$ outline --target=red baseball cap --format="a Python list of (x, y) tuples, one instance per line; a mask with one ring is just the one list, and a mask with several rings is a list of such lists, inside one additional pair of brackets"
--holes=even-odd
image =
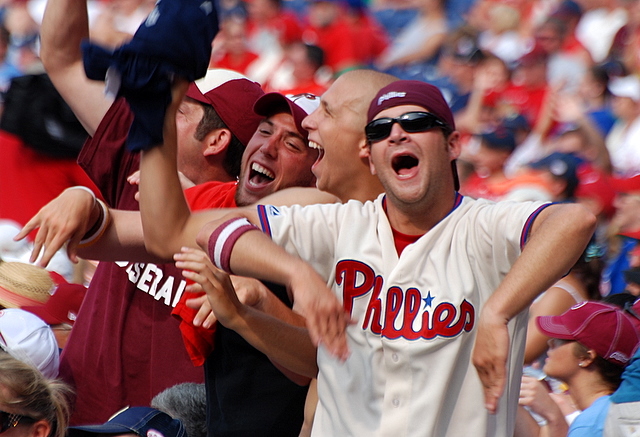
[(43, 305), (22, 307), (22, 309), (36, 315), (50, 325), (64, 324), (73, 325), (75, 321), (87, 289), (84, 285), (69, 283), (65, 282), (57, 286), (48, 301)]
[(615, 364), (623, 366), (627, 364), (634, 354), (640, 342), (640, 336), (630, 316), (626, 315), (623, 310), (613, 305), (592, 301), (586, 301), (573, 306), (560, 316), (540, 316), (536, 318), (536, 323), (541, 332), (550, 337), (576, 341), (588, 348), (593, 350), (601, 357)]
[(259, 84), (238, 73), (231, 70), (219, 69), (209, 69), (204, 78), (192, 82), (187, 91), (186, 96), (202, 103), (213, 106), (222, 120), (242, 144), (246, 146), (256, 130), (262, 118), (253, 112), (253, 105), (264, 93)]
[(585, 164), (579, 167), (577, 174), (579, 182), (575, 192), (575, 197), (580, 198), (589, 198), (597, 200), (601, 204), (603, 213), (610, 218), (616, 210), (613, 204), (615, 196), (615, 191), (610, 181), (610, 178), (605, 173), (589, 164)]
[(635, 192), (640, 193), (640, 175), (636, 175), (628, 178), (611, 178), (611, 184), (616, 192), (621, 193), (633, 193)]

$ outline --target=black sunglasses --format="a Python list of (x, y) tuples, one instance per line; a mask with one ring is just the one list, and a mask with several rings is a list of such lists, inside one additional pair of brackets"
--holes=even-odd
[(428, 112), (409, 112), (395, 118), (386, 117), (371, 121), (365, 128), (366, 137), (368, 141), (373, 142), (381, 141), (390, 135), (394, 123), (398, 123), (406, 133), (413, 133), (424, 132), (436, 128), (442, 128), (446, 133), (450, 133), (451, 129), (448, 125), (433, 114)]
[(21, 422), (34, 423), (36, 420), (30, 417), (17, 414), (9, 413), (4, 411), (0, 411), (0, 434), (1, 434), (16, 426)]

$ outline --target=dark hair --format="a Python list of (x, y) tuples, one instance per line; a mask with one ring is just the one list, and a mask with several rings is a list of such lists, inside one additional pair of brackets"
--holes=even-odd
[(318, 46), (310, 44), (304, 44), (306, 51), (306, 55), (309, 62), (313, 65), (316, 70), (324, 65), (325, 61), (325, 54), (322, 48)]
[[(612, 392), (618, 388), (622, 380), (622, 375), (626, 367), (609, 361), (598, 355), (597, 354), (591, 365), (595, 366), (602, 378), (604, 383), (610, 388)], [(587, 356), (589, 348), (578, 342), (575, 342), (575, 346), (573, 350), (574, 356), (579, 358), (582, 357)]]
[(234, 177), (239, 176), (242, 155), (245, 149), (245, 145), (233, 134), (217, 113), (213, 106), (201, 103), (204, 111), (203, 116), (196, 129), (194, 136), (197, 140), (202, 141), (212, 130), (219, 129), (228, 129), (231, 133), (231, 140), (227, 149), (223, 165), (228, 174)]
[(579, 258), (574, 265), (571, 270), (577, 277), (584, 286), (588, 296), (588, 300), (599, 300), (602, 298), (599, 287), (600, 285), (602, 272), (604, 267), (603, 254), (593, 254), (599, 251), (599, 246), (597, 246), (593, 237), (592, 240), (587, 246)]

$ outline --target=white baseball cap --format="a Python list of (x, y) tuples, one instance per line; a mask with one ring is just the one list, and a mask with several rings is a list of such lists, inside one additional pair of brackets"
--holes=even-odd
[(59, 369), (59, 349), (53, 331), (42, 319), (26, 311), (14, 308), (0, 310), (0, 348), (14, 357), (36, 368), (47, 378), (57, 378)]
[(626, 97), (630, 98), (636, 102), (640, 101), (640, 78), (634, 75), (630, 75), (623, 77), (618, 77), (611, 80), (608, 87), (610, 92), (617, 97)]

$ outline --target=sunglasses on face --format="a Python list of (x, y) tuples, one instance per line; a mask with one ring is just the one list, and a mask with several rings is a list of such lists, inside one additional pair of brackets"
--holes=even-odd
[(451, 128), (448, 125), (433, 114), (428, 112), (409, 112), (395, 118), (386, 117), (374, 120), (365, 126), (365, 131), (368, 141), (373, 142), (377, 142), (389, 137), (394, 123), (398, 123), (406, 133), (415, 133), (424, 132), (436, 128), (440, 128), (447, 132), (451, 132)]
[(12, 428), (17, 426), (20, 422), (27, 423), (34, 423), (35, 419), (31, 418), (31, 417), (0, 411), (0, 434), (1, 434)]

